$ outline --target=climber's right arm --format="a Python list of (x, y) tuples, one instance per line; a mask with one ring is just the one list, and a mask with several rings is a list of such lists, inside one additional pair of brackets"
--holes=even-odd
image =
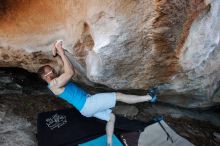
[(58, 87), (62, 87), (71, 79), (74, 74), (74, 70), (72, 65), (67, 57), (66, 57), (64, 49), (62, 48), (62, 44), (60, 44), (62, 43), (58, 44), (55, 46), (54, 44), (55, 50), (56, 48), (57, 54), (61, 57), (63, 64), (64, 70), (64, 74), (63, 72), (59, 77), (56, 78), (56, 86)]

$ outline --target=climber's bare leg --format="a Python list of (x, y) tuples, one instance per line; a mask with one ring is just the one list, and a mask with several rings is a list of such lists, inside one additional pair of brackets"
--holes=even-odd
[(112, 138), (114, 131), (115, 117), (115, 116), (112, 112), (111, 114), (110, 119), (107, 123), (106, 127), (107, 141), (107, 145), (109, 146), (113, 146), (112, 142)]
[[(129, 104), (133, 104), (141, 102), (146, 102), (151, 100), (153, 98), (149, 95), (139, 96), (135, 95), (131, 95), (120, 93), (116, 93), (116, 100), (119, 101), (124, 102)], [(115, 115), (111, 113), (110, 119), (107, 124), (106, 126), (107, 142), (108, 146), (112, 146), (112, 138), (114, 130), (115, 116)]]
[(145, 95), (143, 96), (133, 95), (125, 94), (117, 92), (116, 95), (116, 100), (119, 101), (124, 102), (128, 104), (133, 104), (141, 102), (146, 102), (151, 100), (153, 98), (149, 95)]

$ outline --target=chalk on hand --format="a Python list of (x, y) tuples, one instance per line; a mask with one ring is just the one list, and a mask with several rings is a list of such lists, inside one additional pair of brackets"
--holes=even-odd
[[(61, 43), (63, 43), (63, 40), (59, 39), (61, 40), (57, 40), (55, 44), (55, 46), (56, 47), (52, 48), (53, 57), (56, 57), (57, 55), (57, 50), (56, 49), (58, 44)], [(63, 44), (61, 44), (61, 45), (62, 45)]]
[(57, 40), (55, 46), (56, 48), (58, 44), (61, 43), (62, 46), (63, 40), (59, 39), (61, 40)]

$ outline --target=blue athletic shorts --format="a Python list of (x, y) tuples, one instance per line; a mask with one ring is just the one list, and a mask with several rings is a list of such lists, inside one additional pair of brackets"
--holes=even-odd
[(102, 120), (108, 121), (110, 120), (110, 116), (112, 112), (111, 108), (115, 107), (116, 101), (116, 93), (114, 92), (110, 92), (112, 93), (100, 93), (87, 97), (86, 101), (83, 107), (80, 111), (81, 114), (87, 117), (95, 117)]

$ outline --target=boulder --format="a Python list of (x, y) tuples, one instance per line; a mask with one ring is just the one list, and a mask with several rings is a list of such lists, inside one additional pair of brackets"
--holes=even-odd
[(68, 50), (79, 62), (86, 70), (87, 77), (93, 82), (105, 85), (111, 88), (127, 90), (134, 89), (146, 89), (153, 86), (159, 86), (160, 92), (159, 100), (165, 102), (185, 107), (204, 107), (214, 105), (219, 103), (220, 94), (218, 94), (220, 79), (219, 75), (220, 61), (220, 0), (156, 0), (152, 1), (146, 0), (74, 0), (70, 1), (62, 0), (46, 0), (42, 1), (28, 0), (6, 0), (0, 2), (0, 67), (20, 67), (32, 72), (36, 72), (39, 67), (46, 64), (52, 65), (57, 71), (61, 71), (61, 65), (57, 65), (57, 60), (51, 56), (51, 44), (56, 40), (60, 38), (64, 40), (64, 48)]

